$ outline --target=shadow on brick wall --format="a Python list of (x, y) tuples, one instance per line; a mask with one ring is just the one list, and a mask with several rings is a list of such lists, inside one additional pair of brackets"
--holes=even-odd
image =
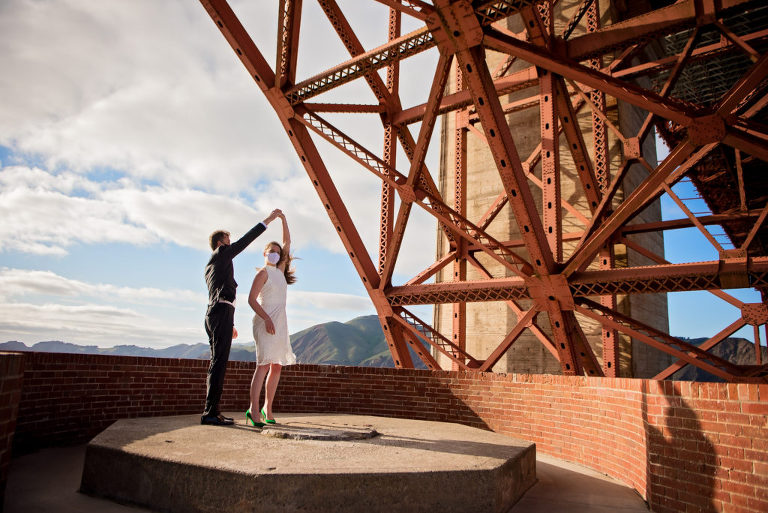
[[(276, 415), (281, 411), (300, 413), (331, 413), (369, 415), (457, 423), (490, 430), (483, 418), (454, 390), (461, 379), (458, 374), (445, 371), (437, 371), (310, 365), (298, 365), (283, 368), (274, 406)], [(241, 379), (241, 387), (246, 388), (246, 383)], [(243, 412), (248, 403), (243, 403)]]
[(704, 434), (697, 414), (674, 389), (672, 381), (660, 382), (644, 381), (642, 388), (642, 412), (646, 437), (647, 501), (652, 511), (659, 513), (684, 511), (694, 513), (707, 513), (719, 511), (713, 500), (717, 459), (713, 445)]

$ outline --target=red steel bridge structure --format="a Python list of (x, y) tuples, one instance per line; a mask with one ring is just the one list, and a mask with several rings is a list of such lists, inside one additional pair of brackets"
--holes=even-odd
[[(645, 10), (614, 23), (601, 25), (599, 0), (577, 1), (565, 28), (554, 29), (559, 0), (374, 0), (388, 9), (389, 40), (365, 49), (336, 0), (307, 0), (319, 4), (350, 58), (312, 77), (296, 77), (303, 0), (279, 0), (276, 61), (268, 62), (226, 0), (200, 0), (207, 11), (272, 106), (326, 210), (377, 311), (396, 367), (412, 368), (414, 354), (430, 369), (439, 369), (436, 353), (451, 359), (453, 369), (489, 371), (527, 329), (557, 358), (565, 375), (617, 376), (617, 332), (673, 356), (675, 363), (654, 377), (663, 380), (685, 365), (693, 365), (729, 382), (768, 382), (768, 365), (759, 354), (760, 328), (768, 323), (768, 174), (768, 15), (764, 0), (689, 0), (649, 2)], [(741, 315), (701, 345), (693, 345), (618, 311), (616, 296), (705, 290), (737, 308)], [(350, 158), (350, 164), (382, 181), (378, 264), (370, 255), (351, 216), (315, 143), (319, 137)], [(403, 249), (403, 235), (414, 206), (430, 214), (450, 246), (448, 253), (405, 283), (392, 284), (393, 269)], [(487, 143), (498, 173), (498, 198), (481, 218), (468, 219), (466, 210), (466, 136), (470, 132)], [(485, 359), (469, 353), (466, 347), (466, 303), (504, 301), (517, 317), (517, 323)], [(634, 234), (696, 227), (718, 253), (716, 261), (672, 263), (632, 240)], [(450, 198), (441, 194), (424, 162), (438, 116), (455, 118), (455, 158)], [(403, 61), (428, 50), (439, 53), (426, 103), (403, 106), (398, 89), (409, 77), (400, 71)], [(575, 210), (561, 193), (564, 152), (575, 165), (580, 188), (590, 207), (579, 231), (565, 230), (562, 213)], [(530, 156), (518, 153), (505, 115), (523, 109), (538, 109), (541, 118), (540, 143)], [(711, 353), (712, 348), (745, 325), (754, 327), (756, 365), (736, 365)], [(366, 147), (328, 121), (328, 113), (371, 119), (385, 135), (382, 147)], [(681, 208), (682, 218), (648, 223), (631, 223), (638, 213), (666, 193)], [(453, 334), (442, 334), (414, 314), (411, 305), (438, 305), (453, 307)], [(623, 133), (606, 113), (606, 104), (621, 102), (637, 107), (645, 118), (637, 133)], [(322, 94), (356, 80), (367, 85), (377, 102), (322, 102)], [(517, 240), (496, 240), (487, 231), (501, 210), (510, 208), (520, 231)], [(624, 244), (655, 264), (620, 268), (612, 263), (613, 244)], [(671, 150), (659, 164), (647, 162), (640, 149), (655, 130)], [(696, 213), (672, 189), (683, 180), (691, 183), (708, 208)], [(602, 357), (598, 358), (583, 332), (583, 319), (602, 325)], [(619, 202), (616, 195), (632, 166), (643, 166), (646, 177)], [(757, 289), (763, 302), (744, 303), (726, 291), (741, 288)], [(583, 108), (591, 112), (592, 145), (585, 144), (585, 128), (574, 121)], [(621, 165), (614, 165), (608, 156), (607, 133), (621, 142)], [(480, 252), (499, 264), (502, 273), (487, 271), (474, 256)], [(426, 283), (443, 268), (453, 270), (454, 281)], [(506, 105), (501, 96), (527, 90), (529, 97)], [(467, 264), (481, 270), (486, 279), (467, 281)], [(506, 27), (509, 17), (518, 17), (524, 31), (515, 34)], [(647, 45), (654, 45), (657, 58), (637, 62)], [(401, 35), (405, 17), (422, 27)], [(501, 65), (489, 66), (489, 54), (502, 55)], [(396, 162), (398, 143), (408, 161)], [(547, 316), (551, 331), (540, 328), (541, 316)], [(453, 75), (454, 93), (445, 86)], [(540, 210), (535, 195), (542, 197)]]

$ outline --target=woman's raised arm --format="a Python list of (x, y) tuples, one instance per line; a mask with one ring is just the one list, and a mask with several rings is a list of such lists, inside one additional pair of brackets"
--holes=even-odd
[(279, 216), (282, 222), (283, 240), (282, 246), (283, 248), (283, 252), (290, 255), (290, 247), (291, 241), (290, 234), (287, 222), (285, 215), (281, 212)]

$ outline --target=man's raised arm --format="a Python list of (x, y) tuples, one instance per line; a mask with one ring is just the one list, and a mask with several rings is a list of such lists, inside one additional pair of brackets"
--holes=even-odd
[(268, 224), (275, 219), (280, 216), (281, 212), (279, 209), (275, 209), (261, 222), (256, 225), (238, 240), (230, 245), (230, 251), (233, 258), (241, 252), (261, 234), (266, 230)]

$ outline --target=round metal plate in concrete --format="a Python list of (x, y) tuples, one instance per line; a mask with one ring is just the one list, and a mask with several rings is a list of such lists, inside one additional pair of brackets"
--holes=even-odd
[[(367, 416), (275, 413), (279, 423), (262, 430), (247, 426), (241, 414), (227, 413), (238, 420), (233, 427), (200, 425), (199, 416), (158, 417), (120, 420), (92, 440), (87, 449), (80, 491), (146, 507), (152, 510), (176, 512), (347, 512), (506, 512), (535, 481), (535, 445), (488, 431), (457, 424)], [(332, 437), (364, 437), (377, 432), (378, 437), (338, 439)]]

